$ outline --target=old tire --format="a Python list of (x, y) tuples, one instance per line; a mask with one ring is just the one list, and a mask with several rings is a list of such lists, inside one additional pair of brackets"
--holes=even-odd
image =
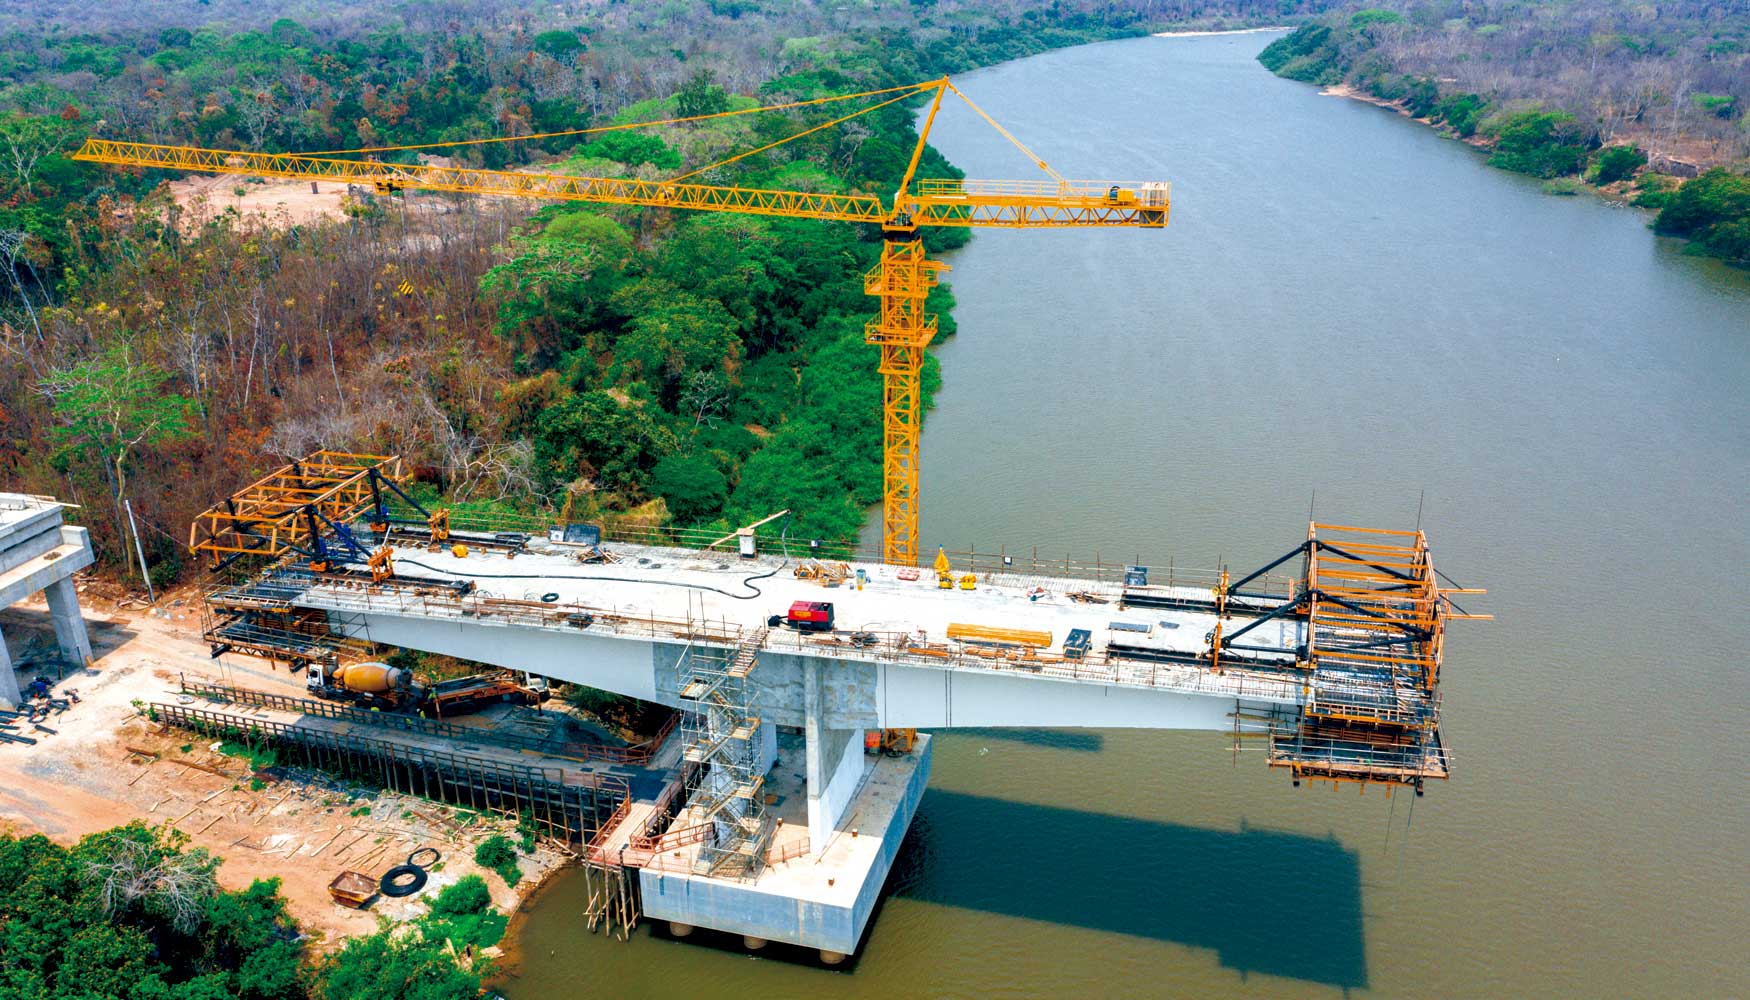
[(383, 895), (393, 898), (405, 897), (416, 893), (425, 886), (428, 877), (425, 869), (409, 864), (403, 864), (390, 869), (380, 878), (379, 889)]
[[(428, 869), (441, 860), (441, 854), (436, 849), (428, 847), (420, 847), (410, 854), (406, 860), (406, 865), (417, 868)], [(416, 860), (427, 854), (431, 855), (428, 860)]]

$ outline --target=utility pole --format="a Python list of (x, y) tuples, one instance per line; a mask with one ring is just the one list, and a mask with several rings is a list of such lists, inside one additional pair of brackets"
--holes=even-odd
[(149, 573), (133, 511), (131, 505), (131, 500), (124, 498), (124, 505), (133, 535), (135, 551), (139, 561), (142, 577), (149, 595), (149, 603), (155, 604), (155, 593), (149, 577)]

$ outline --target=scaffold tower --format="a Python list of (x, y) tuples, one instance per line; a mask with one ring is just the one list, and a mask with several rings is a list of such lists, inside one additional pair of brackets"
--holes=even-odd
[(709, 825), (693, 868), (695, 874), (755, 879), (760, 874), (775, 825), (765, 808), (759, 740), (761, 721), (751, 710), (747, 679), (757, 664), (758, 653), (769, 632), (764, 627), (747, 631), (733, 650), (708, 650), (692, 645), (683, 658), (687, 678), (679, 695), (683, 714), (684, 760), (698, 769), (697, 787), (687, 803), (692, 825)]

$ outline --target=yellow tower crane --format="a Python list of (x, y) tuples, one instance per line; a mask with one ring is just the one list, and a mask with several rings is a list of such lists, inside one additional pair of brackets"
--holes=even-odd
[[(295, 154), (247, 152), (88, 139), (73, 159), (139, 168), (159, 168), (363, 184), (384, 193), (416, 189), (618, 205), (684, 209), (879, 224), (885, 236), (879, 264), (865, 275), (865, 292), (879, 300), (879, 314), (865, 325), (865, 341), (879, 348), (884, 388), (884, 464), (883, 560), (910, 567), (917, 558), (921, 373), (924, 355), (938, 328), (924, 303), (945, 264), (927, 258), (917, 231), (925, 226), (1017, 228), (1161, 228), (1167, 223), (1171, 193), (1168, 184), (1068, 180), (1060, 175), (944, 78), (918, 84), (688, 117), (523, 136)], [(579, 177), (559, 174), (381, 162), (361, 155), (550, 138), (673, 124), (874, 97), (886, 99), (781, 139), (666, 180)], [(931, 102), (911, 158), (889, 205), (875, 195), (818, 193), (700, 184), (687, 179), (889, 105), (923, 95)], [(914, 178), (943, 97), (953, 92), (1050, 177), (1039, 182)]]

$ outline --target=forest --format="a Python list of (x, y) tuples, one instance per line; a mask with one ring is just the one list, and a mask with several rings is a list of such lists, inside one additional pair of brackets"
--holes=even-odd
[[(1278, 3), (928, 3), (847, 9), (809, 3), (714, 2), (540, 7), (482, 0), (383, 8), (365, 5), (214, 2), (105, 7), (26, 2), (0, 15), (0, 250), (6, 269), (0, 340), (12, 361), (0, 375), (0, 470), (11, 487), (75, 502), (108, 571), (138, 578), (124, 510), (132, 503), (151, 576), (161, 585), (184, 574), (181, 538), (194, 512), (275, 466), (318, 447), (404, 455), (431, 489), (462, 505), (582, 518), (631, 510), (650, 521), (724, 527), (790, 506), (800, 537), (851, 539), (879, 493), (878, 378), (860, 330), (869, 308), (860, 280), (880, 247), (873, 227), (634, 210), (583, 210), (441, 195), (349, 198), (344, 220), (265, 226), (170, 197), (167, 173), (99, 169), (66, 158), (87, 135), (252, 150), (320, 151), (417, 144), (442, 162), (654, 178), (674, 175), (827, 120), (833, 105), (594, 136), (450, 147), (449, 143), (706, 113), (903, 84), (1068, 44), (1137, 34), (1171, 23), (1243, 25), (1303, 10)], [(914, 102), (895, 105), (704, 175), (709, 182), (889, 194), (915, 141)], [(929, 150), (919, 176), (954, 176), (954, 168)], [(951, 294), (943, 288), (934, 303), (951, 335)], [(964, 234), (936, 233), (932, 250), (950, 249)]]
[(1347, 86), (1489, 150), (1491, 165), (1546, 179), (1546, 191), (1568, 195), (1589, 184), (1660, 212), (1653, 227), (1661, 233), (1689, 238), (1697, 249), (1737, 263), (1750, 265), (1750, 114), (1750, 12), (1739, 5), (1696, 0), (1652, 6), (1617, 0), (1566, 0), (1560, 3), (1463, 3), (1408, 0), (1394, 4), (1351, 6), (1324, 13), (1268, 46), (1258, 57), (1267, 68), (1285, 77), (1326, 86)]
[(187, 844), (185, 835), (136, 823), (89, 835), (67, 848), (44, 837), (0, 835), (0, 996), (22, 1000), (81, 997), (138, 1000), (348, 1000), (372, 997), (412, 1000), (463, 1000), (479, 994), (484, 964), (464, 969), (450, 950), (492, 946), (502, 935), (506, 919), (491, 909), (489, 890), (479, 875), (466, 876), (434, 895), (427, 912), (402, 930), (384, 930), (350, 940), (329, 956), (307, 964), (297, 927), (288, 914), (276, 880), (257, 880), (244, 890), (225, 890), (217, 880), (221, 859)]

